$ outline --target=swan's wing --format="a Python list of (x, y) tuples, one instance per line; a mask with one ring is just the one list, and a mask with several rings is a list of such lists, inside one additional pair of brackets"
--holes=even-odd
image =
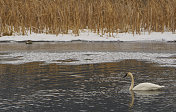
[(156, 85), (158, 84), (148, 83), (140, 83), (140, 84), (134, 87), (133, 90), (156, 90), (164, 87), (165, 86)]

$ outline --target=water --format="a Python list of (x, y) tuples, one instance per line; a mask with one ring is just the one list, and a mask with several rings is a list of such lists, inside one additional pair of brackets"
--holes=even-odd
[[(118, 111), (123, 112), (130, 111), (153, 111), (157, 112), (176, 111), (176, 93), (176, 72), (174, 64), (176, 60), (175, 56), (176, 48), (174, 43), (159, 43), (155, 44), (151, 43), (138, 44), (132, 43), (117, 43), (121, 45), (120, 49), (115, 43), (97, 43), (99, 47), (93, 43), (88, 43), (84, 44), (80, 43), (67, 43), (67, 46), (62, 49), (56, 47), (65, 45), (66, 43), (45, 43), (47, 44), (37, 43), (30, 46), (20, 43), (16, 44), (2, 43), (0, 49), (0, 111), (15, 112), (60, 112), (97, 112)], [(146, 82), (150, 82), (165, 86), (166, 88), (160, 91), (138, 92), (130, 92), (128, 89), (130, 85), (130, 78), (122, 78), (128, 71), (133, 72), (135, 79), (135, 84)], [(96, 57), (103, 57), (97, 63), (92, 63), (92, 60)], [(92, 48), (87, 47), (87, 50), (83, 51), (83, 47), (92, 45)], [(142, 53), (140, 56), (146, 58), (130, 58), (137, 56)], [(37, 60), (30, 60), (30, 56), (34, 56)], [(121, 55), (122, 55), (127, 58), (114, 58)], [(51, 57), (61, 54), (62, 56), (53, 58)], [(36, 58), (38, 52), (39, 56), (45, 58)], [(47, 55), (52, 55), (48, 58), (52, 60), (48, 61)], [(136, 47), (131, 48), (129, 47), (136, 44)], [(166, 63), (162, 61), (166, 60), (171, 60)], [(63, 56), (63, 55), (68, 55), (62, 60)], [(80, 47), (72, 47), (78, 45)], [(104, 46), (101, 50), (100, 46)], [(152, 47), (147, 47), (147, 44)], [(114, 59), (109, 60), (110, 57)], [(71, 51), (68, 47), (72, 48)], [(74, 54), (80, 54), (78, 55), (72, 55)], [(22, 60), (28, 60), (26, 61), (21, 61)], [(16, 63), (20, 61), (21, 63)], [(158, 60), (160, 61), (153, 61)]]

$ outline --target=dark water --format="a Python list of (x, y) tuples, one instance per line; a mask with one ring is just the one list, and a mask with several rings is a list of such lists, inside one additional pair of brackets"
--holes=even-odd
[(41, 43), (37, 42), (36, 44), (34, 41), (34, 43), (30, 45), (26, 45), (25, 43), (0, 43), (0, 51), (31, 51), (35, 52), (42, 51), (46, 52), (46, 51), (50, 52), (57, 51), (70, 52), (74, 51), (83, 52), (81, 51), (88, 52), (93, 51), (97, 52), (101, 51), (106, 52), (106, 51), (111, 52), (149, 52), (161, 53), (165, 53), (169, 52), (176, 53), (176, 45), (175, 43), (171, 43), (157, 42), (153, 43), (129, 42), (55, 42)]
[[(5, 112), (73, 112), (104, 112), (115, 111), (124, 112), (128, 111), (133, 112), (143, 112), (147, 111), (152, 112), (167, 112), (176, 111), (176, 69), (173, 67), (162, 67), (154, 63), (136, 60), (131, 60), (127, 59), (119, 62), (101, 63), (94, 64), (72, 65), (45, 64), (42, 62), (33, 62), (22, 64), (15, 65), (11, 64), (0, 64), (0, 111)], [(130, 78), (123, 79), (122, 76), (128, 71), (133, 72), (135, 79), (135, 84), (143, 82), (150, 82), (166, 86), (162, 91), (136, 92), (130, 92), (128, 89), (130, 85)], [(165, 52), (171, 52), (166, 49)]]

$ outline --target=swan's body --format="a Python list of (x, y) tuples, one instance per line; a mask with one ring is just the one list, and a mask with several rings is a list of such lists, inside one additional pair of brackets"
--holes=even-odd
[(139, 84), (132, 89), (133, 90), (156, 90), (164, 87), (165, 86), (156, 85), (158, 84), (148, 83), (141, 83)]
[[(153, 84), (153, 83), (141, 83), (134, 87), (134, 79), (132, 73), (128, 72), (124, 77), (129, 76), (131, 77), (131, 86), (130, 87), (129, 90), (157, 90), (163, 88), (164, 86), (160, 86), (161, 85)], [(134, 88), (133, 87), (134, 87)]]

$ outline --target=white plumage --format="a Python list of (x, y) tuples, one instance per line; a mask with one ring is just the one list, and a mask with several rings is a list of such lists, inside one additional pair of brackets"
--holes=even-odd
[[(153, 83), (141, 83), (134, 87), (134, 79), (132, 73), (128, 72), (124, 77), (129, 76), (131, 77), (131, 86), (130, 87), (129, 90), (157, 90), (163, 88), (164, 86), (160, 86), (161, 85), (153, 84)], [(134, 88), (133, 87), (134, 87)]]
[(132, 89), (133, 90), (156, 90), (164, 87), (165, 86), (156, 85), (158, 84), (148, 83), (141, 83), (139, 84)]

